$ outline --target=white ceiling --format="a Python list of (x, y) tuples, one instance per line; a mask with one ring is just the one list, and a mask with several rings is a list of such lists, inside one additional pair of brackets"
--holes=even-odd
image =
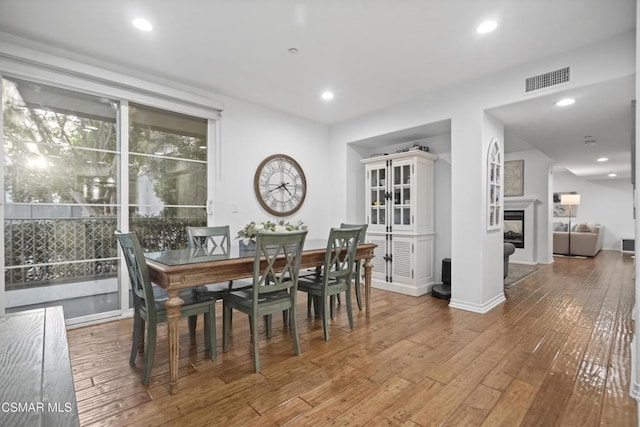
[[(0, 32), (65, 50), (55, 52), (72, 58), (91, 57), (94, 64), (120, 71), (131, 68), (149, 78), (165, 79), (250, 101), (327, 124), (335, 123), (415, 98), (437, 88), (455, 84), (621, 34), (635, 29), (635, 0), (326, 0), (322, 1), (266, 0), (55, 0), (0, 0)], [(606, 155), (614, 160), (627, 135), (607, 133), (625, 127), (630, 136), (630, 116), (621, 106), (622, 100), (602, 101), (612, 90), (624, 92), (626, 103), (633, 94), (633, 81), (626, 81), (596, 93), (601, 107), (612, 106), (598, 115), (579, 118), (579, 113), (593, 111), (585, 104), (576, 106), (571, 121), (554, 118), (540, 99), (494, 110), (495, 114), (506, 123), (507, 135), (527, 142), (544, 140), (539, 149), (577, 173), (586, 171), (568, 146), (557, 150), (560, 141), (592, 134), (598, 142), (597, 150), (615, 140), (615, 152)], [(497, 31), (482, 36), (475, 33), (475, 26), (488, 17), (499, 23)], [(130, 25), (132, 18), (143, 16), (154, 24), (153, 32), (143, 34)], [(331, 88), (337, 96), (330, 102), (321, 101), (320, 92)], [(292, 46), (300, 50), (296, 56), (287, 52)], [(585, 88), (584, 99), (592, 97)]]
[[(566, 91), (567, 95), (575, 99), (575, 104), (565, 107), (558, 107), (553, 103), (562, 97), (559, 93), (492, 109), (488, 111), (505, 124), (505, 139), (508, 151), (517, 151), (535, 148), (543, 152), (557, 163), (556, 169), (567, 169), (576, 175), (591, 179), (609, 179), (607, 175), (612, 172), (617, 174), (617, 178), (628, 178), (630, 174), (630, 152), (632, 136), (632, 116), (631, 103), (635, 93), (635, 76), (629, 76), (594, 85)], [(609, 158), (608, 162), (600, 163), (595, 160), (601, 157)], [(586, 144), (585, 141), (594, 141), (594, 144)]]

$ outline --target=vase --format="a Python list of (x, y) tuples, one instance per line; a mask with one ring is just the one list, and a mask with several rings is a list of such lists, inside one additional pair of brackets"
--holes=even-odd
[(240, 256), (250, 256), (255, 255), (256, 245), (256, 241), (254, 240), (249, 240), (247, 244), (243, 240), (239, 240), (239, 250)]

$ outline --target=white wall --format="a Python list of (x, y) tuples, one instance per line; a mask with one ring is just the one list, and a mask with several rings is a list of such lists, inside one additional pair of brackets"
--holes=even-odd
[(435, 176), (434, 180), (435, 184), (435, 192), (434, 196), (435, 210), (435, 219), (434, 224), (436, 229), (434, 256), (435, 260), (434, 269), (436, 282), (442, 282), (442, 260), (445, 258), (451, 258), (451, 172), (451, 134), (428, 139), (426, 145), (430, 147), (430, 151), (438, 155), (438, 159), (435, 164)]
[[(282, 219), (292, 221), (302, 220), (309, 228), (308, 238), (323, 238), (327, 236), (330, 227), (348, 219), (346, 213), (341, 209), (342, 216), (333, 218), (332, 213), (332, 206), (340, 201), (335, 196), (335, 189), (328, 185), (330, 176), (337, 168), (332, 164), (336, 154), (327, 149), (328, 139), (328, 128), (321, 124), (253, 104), (229, 98), (221, 98), (225, 105), (222, 117), (220, 173), (216, 173), (215, 179), (214, 222), (218, 224), (230, 224), (232, 236), (248, 222), (278, 219), (265, 212), (259, 204), (253, 189), (255, 171), (260, 162), (269, 155), (280, 153), (286, 154), (296, 159), (304, 171), (307, 182), (307, 194), (303, 206), (293, 216)], [(232, 212), (235, 204), (238, 208), (238, 212)]]
[[(572, 68), (572, 82), (557, 88), (550, 88), (541, 92), (545, 95), (635, 74), (635, 33), (630, 33), (573, 51), (508, 70), (465, 84), (424, 94), (411, 102), (392, 107), (333, 126), (331, 130), (331, 143), (335, 152), (341, 152), (339, 147), (354, 142), (449, 119), (451, 120), (451, 223), (452, 285), (462, 293), (454, 296), (472, 310), (481, 311), (492, 305), (493, 301), (488, 290), (495, 286), (494, 261), (483, 258), (483, 253), (491, 253), (493, 257), (502, 257), (501, 240), (494, 239), (486, 232), (486, 204), (483, 198), (486, 166), (486, 154), (483, 149), (483, 112), (491, 108), (539, 96), (535, 94), (525, 95), (523, 87), (525, 77), (570, 64)], [(347, 197), (344, 190), (338, 197), (345, 201), (344, 212), (356, 210), (357, 199)], [(343, 170), (332, 177), (334, 186), (345, 181), (348, 170), (354, 165), (348, 163)], [(443, 238), (441, 229), (435, 231)], [(489, 270), (484, 267), (487, 261)]]
[[(535, 222), (534, 227), (536, 247), (533, 260), (525, 259), (521, 256), (522, 249), (516, 249), (510, 260), (517, 261), (529, 261), (535, 263), (550, 263), (554, 261), (549, 243), (552, 237), (550, 230), (551, 226), (549, 218), (549, 211), (552, 196), (549, 192), (549, 183), (552, 160), (541, 152), (536, 150), (507, 153), (504, 160), (524, 160), (524, 191), (523, 198), (536, 198), (539, 200), (535, 205)], [(505, 202), (511, 198), (505, 197)]]
[[(483, 269), (482, 305), (484, 310), (490, 309), (494, 305), (505, 300), (503, 280), (503, 250), (504, 235), (502, 227), (501, 229), (487, 231), (482, 243)], [(497, 141), (504, 154), (504, 124), (486, 112), (483, 117), (482, 135), (483, 139), (482, 150), (483, 154), (482, 185), (484, 191), (482, 201), (484, 209), (483, 223), (481, 227), (483, 231), (487, 225), (489, 215), (486, 202), (490, 199), (487, 190), (489, 182), (488, 171), (488, 152), (492, 141)], [(504, 172), (500, 175), (504, 177)], [(494, 253), (497, 248), (498, 253)]]
[[(580, 222), (599, 223), (604, 226), (603, 249), (620, 250), (620, 238), (633, 238), (634, 234), (633, 203), (633, 190), (629, 179), (593, 180), (586, 180), (576, 176), (572, 172), (565, 171), (563, 172), (553, 172), (554, 192), (569, 192), (574, 191), (581, 195), (580, 205), (576, 209), (576, 215), (572, 220), (572, 225)], [(568, 222), (566, 218), (553, 217), (553, 222)]]

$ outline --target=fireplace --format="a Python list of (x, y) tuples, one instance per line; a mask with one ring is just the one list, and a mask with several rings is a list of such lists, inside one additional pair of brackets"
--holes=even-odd
[(517, 248), (524, 248), (525, 237), (524, 234), (525, 229), (524, 225), (525, 215), (525, 210), (504, 210), (504, 242), (512, 243)]

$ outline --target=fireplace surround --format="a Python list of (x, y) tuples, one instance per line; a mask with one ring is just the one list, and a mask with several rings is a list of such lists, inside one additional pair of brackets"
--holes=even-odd
[[(523, 210), (525, 216), (523, 237), (524, 243), (524, 248), (517, 248), (515, 253), (510, 258), (510, 262), (515, 262), (525, 264), (536, 264), (540, 262), (539, 253), (545, 249), (538, 244), (538, 238), (540, 233), (538, 224), (537, 205), (541, 203), (540, 199), (535, 196), (513, 197), (505, 197), (504, 202), (503, 221), (504, 219), (504, 211)], [(550, 256), (551, 262), (553, 261), (552, 255)], [(547, 226), (543, 224), (543, 230)], [(543, 257), (546, 263), (547, 258)], [(552, 231), (549, 230), (549, 236)]]

